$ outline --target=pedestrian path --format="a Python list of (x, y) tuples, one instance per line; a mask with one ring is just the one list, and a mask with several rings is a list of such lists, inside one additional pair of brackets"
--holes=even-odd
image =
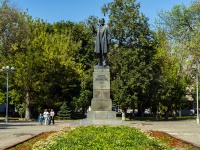
[(0, 123), (0, 150), (3, 150), (8, 147), (16, 144), (26, 140), (43, 132), (53, 131), (57, 131), (61, 129), (61, 128), (65, 126), (65, 123), (61, 122), (59, 122), (54, 125), (41, 125), (37, 122), (20, 122), (13, 121), (6, 123)]
[(0, 123), (0, 150), (3, 150), (10, 146), (14, 145), (18, 143), (26, 140), (30, 138), (43, 132), (53, 131), (57, 131), (64, 127), (65, 126), (75, 126), (92, 125), (90, 124), (97, 125), (109, 125), (113, 126), (118, 125), (124, 125), (136, 127), (141, 129), (142, 130), (147, 131), (151, 130), (162, 131), (167, 133), (173, 136), (183, 140), (191, 143), (199, 147), (200, 147), (200, 124), (197, 124), (195, 120), (173, 121), (128, 121), (114, 120), (116, 121), (110, 120), (92, 120), (82, 119), (84, 120), (74, 121), (57, 121), (55, 125), (39, 125), (38, 122), (18, 122)]
[(182, 121), (166, 121), (148, 122), (141, 122), (135, 126), (145, 131), (151, 130), (158, 131), (162, 131), (171, 135), (178, 138), (190, 143), (191, 143), (196, 146), (200, 148), (200, 124), (197, 124), (195, 120), (186, 120)]

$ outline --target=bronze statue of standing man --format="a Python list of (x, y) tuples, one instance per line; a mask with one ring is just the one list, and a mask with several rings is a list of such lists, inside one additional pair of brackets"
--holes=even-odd
[(99, 57), (99, 61), (98, 66), (106, 66), (106, 59), (108, 51), (109, 46), (111, 42), (111, 35), (110, 31), (109, 26), (105, 24), (105, 22), (104, 18), (99, 19), (99, 21), (100, 24), (97, 29), (97, 35), (96, 39), (95, 48), (94, 52), (97, 53), (98, 57)]

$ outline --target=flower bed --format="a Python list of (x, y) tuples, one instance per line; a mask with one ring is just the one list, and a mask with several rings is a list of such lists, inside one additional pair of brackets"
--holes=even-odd
[(160, 150), (171, 150), (171, 147), (155, 138), (150, 138), (148, 134), (136, 128), (125, 126), (115, 126), (117, 127), (103, 126), (98, 127), (96, 126), (89, 126), (83, 127), (79, 127), (74, 130), (70, 130), (69, 128), (65, 128), (57, 133), (53, 134), (45, 140), (37, 142), (32, 149), (37, 150), (41, 150), (39, 149), (48, 150), (53, 150), (57, 149), (68, 150), (72, 150), (77, 149), (86, 150), (90, 149), (93, 150), (100, 149), (98, 150), (105, 149), (112, 149), (119, 150), (123, 149), (130, 150), (144, 150), (142, 149), (149, 150), (155, 150), (153, 149)]
[(177, 148), (184, 148), (184, 150), (188, 149), (189, 150), (197, 149), (195, 146), (189, 143), (185, 142), (170, 135), (166, 133), (158, 131), (151, 131), (149, 132), (151, 137), (153, 137), (157, 138), (162, 141), (166, 143), (167, 145)]
[(24, 142), (10, 148), (8, 149), (13, 150), (31, 150), (34, 144), (39, 141), (45, 139), (52, 134), (56, 132), (44, 132), (26, 141), (24, 141)]
[[(193, 150), (198, 149), (194, 147), (194, 146), (163, 132), (155, 131), (151, 131), (147, 133), (142, 132), (138, 129), (131, 127), (120, 126), (116, 127), (102, 126), (104, 127), (87, 126), (89, 127), (82, 127), (74, 128), (66, 127), (58, 132), (46, 132), (39, 135), (23, 143), (11, 148), (11, 150), (28, 150), (33, 149), (37, 150), (44, 149), (42, 150), (49, 149), (57, 149), (65, 147), (65, 149), (82, 149), (90, 147), (90, 149), (94, 149), (99, 147), (99, 149), (118, 149), (122, 149), (126, 147), (126, 149), (146, 149), (151, 150), (156, 149), (175, 149), (181, 148), (185, 150)], [(66, 145), (70, 146), (67, 148)]]

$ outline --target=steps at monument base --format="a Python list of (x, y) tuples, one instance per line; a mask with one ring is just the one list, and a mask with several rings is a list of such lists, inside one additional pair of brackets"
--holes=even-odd
[(87, 119), (83, 119), (75, 122), (73, 122), (68, 125), (77, 126), (83, 126), (96, 125), (100, 126), (100, 125), (104, 126), (102, 125), (118, 126), (121, 125), (125, 125), (126, 123), (126, 122), (121, 120), (115, 119), (91, 119), (85, 118)]
[(114, 111), (89, 111), (87, 114), (87, 119), (114, 119), (112, 120), (116, 119), (116, 112)]

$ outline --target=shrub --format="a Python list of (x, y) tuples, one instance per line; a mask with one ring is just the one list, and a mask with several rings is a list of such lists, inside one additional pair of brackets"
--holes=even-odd
[(64, 104), (60, 107), (60, 111), (58, 113), (58, 118), (62, 120), (67, 120), (71, 119), (71, 112), (69, 108), (66, 103), (62, 103)]

